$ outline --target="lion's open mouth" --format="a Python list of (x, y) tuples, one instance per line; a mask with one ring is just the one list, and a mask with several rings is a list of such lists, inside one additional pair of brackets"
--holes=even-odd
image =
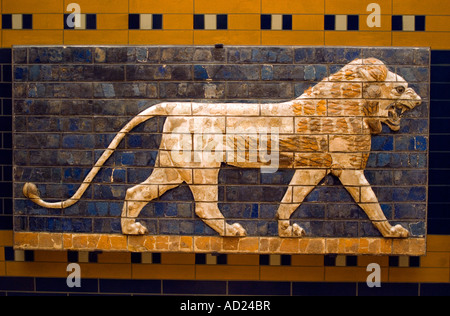
[(400, 130), (400, 125), (402, 116), (406, 111), (410, 110), (410, 106), (409, 105), (404, 103), (397, 102), (390, 105), (387, 110), (388, 110), (388, 118), (385, 119), (384, 122), (386, 124), (394, 131), (396, 131)]

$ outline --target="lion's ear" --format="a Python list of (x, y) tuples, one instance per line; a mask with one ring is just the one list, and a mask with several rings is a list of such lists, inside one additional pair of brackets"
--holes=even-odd
[(384, 63), (377, 59), (373, 58), (363, 59), (363, 64), (358, 67), (358, 71), (361, 77), (368, 81), (375, 81), (380, 82), (385, 81), (389, 72), (387, 68), (384, 64)]

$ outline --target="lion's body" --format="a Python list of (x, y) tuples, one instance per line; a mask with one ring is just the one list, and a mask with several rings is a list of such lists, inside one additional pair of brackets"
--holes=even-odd
[(289, 220), (291, 215), (320, 181), (329, 173), (337, 176), (354, 199), (385, 237), (407, 237), (409, 232), (399, 225), (392, 227), (384, 215), (374, 193), (364, 175), (364, 171), (371, 149), (371, 135), (381, 131), (381, 123), (386, 123), (392, 130), (399, 130), (399, 120), (394, 108), (409, 110), (420, 104), (420, 99), (402, 78), (390, 72), (381, 61), (374, 58), (354, 61), (308, 90), (297, 99), (288, 102), (269, 104), (160, 103), (142, 112), (121, 130), (90, 173), (74, 197), (62, 203), (48, 203), (41, 200), (33, 184), (25, 184), (24, 195), (43, 206), (57, 208), (70, 206), (79, 199), (103, 163), (108, 159), (125, 135), (137, 125), (155, 116), (166, 116), (158, 158), (152, 173), (146, 181), (128, 190), (122, 213), (122, 230), (124, 234), (144, 234), (148, 230), (135, 219), (147, 203), (184, 182), (189, 185), (195, 200), (196, 214), (208, 225), (223, 236), (245, 236), (245, 229), (239, 224), (228, 224), (218, 207), (218, 174), (222, 163), (244, 168), (262, 168), (262, 172), (288, 168), (296, 170), (277, 212), (279, 235), (283, 237), (301, 236), (306, 232), (296, 224), (291, 225)]

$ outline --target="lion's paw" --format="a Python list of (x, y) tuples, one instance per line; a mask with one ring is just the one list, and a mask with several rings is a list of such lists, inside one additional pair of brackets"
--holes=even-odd
[(397, 238), (405, 238), (409, 237), (409, 231), (400, 225), (396, 225), (396, 226), (391, 227), (390, 232), (390, 237)]
[(238, 223), (231, 224), (233, 225), (226, 224), (225, 235), (223, 236), (237, 237), (246, 236), (246, 230)]
[(132, 220), (122, 223), (122, 230), (123, 234), (128, 235), (143, 235), (147, 233), (148, 233), (148, 229), (140, 223), (139, 222), (131, 221)]
[(304, 229), (302, 228), (297, 224), (290, 225), (289, 220), (280, 220), (279, 223), (279, 229), (278, 229), (280, 238), (281, 237), (301, 237), (305, 235), (306, 233)]

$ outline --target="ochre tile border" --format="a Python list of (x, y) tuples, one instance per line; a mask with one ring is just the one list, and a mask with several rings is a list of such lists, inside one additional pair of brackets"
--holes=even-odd
[(152, 252), (197, 253), (262, 254), (336, 254), (359, 255), (400, 255), (421, 256), (426, 254), (426, 238), (397, 239), (373, 238), (300, 238), (258, 237), (246, 237), (242, 238), (207, 236), (167, 236), (163, 235), (155, 236), (130, 236), (115, 234), (94, 234), (15, 232), (14, 237), (14, 248), (25, 250), (43, 250), (106, 251)]

